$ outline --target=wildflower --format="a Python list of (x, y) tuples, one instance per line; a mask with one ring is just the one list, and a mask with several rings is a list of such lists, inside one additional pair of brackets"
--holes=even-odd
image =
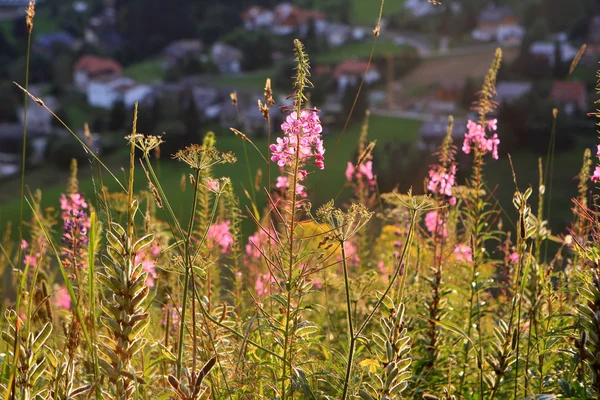
[(520, 255), (518, 253), (514, 252), (513, 252), (509, 255), (508, 259), (510, 263), (514, 264), (518, 263), (520, 259)]
[(61, 287), (61, 288), (57, 290), (55, 296), (54, 305), (61, 309), (68, 310), (71, 308), (71, 297), (66, 287)]
[(431, 211), (426, 214), (425, 219), (425, 224), (426, 228), (429, 232), (433, 234), (434, 232), (439, 235), (441, 234), (443, 237), (447, 237), (447, 230), (444, 224), (442, 219), (438, 213), (438, 211)]
[(27, 249), (29, 246), (26, 240), (22, 240), (21, 243), (21, 249)]
[(25, 265), (29, 265), (31, 267), (36, 267), (40, 256), (40, 253), (35, 253), (34, 255), (26, 254), (24, 257), (24, 263)]
[(155, 283), (154, 279), (157, 278), (157, 275), (154, 262), (149, 260), (147, 260), (142, 262), (142, 267), (144, 271), (148, 274), (145, 283), (147, 287), (154, 287)]
[(430, 179), (427, 187), (429, 191), (443, 195), (453, 198), (452, 189), (455, 184), (455, 178), (457, 170), (457, 166), (456, 163), (452, 163), (448, 169), (440, 165), (434, 166), (430, 169), (429, 174)]
[(226, 222), (210, 225), (208, 232), (207, 237), (209, 241), (209, 247), (220, 246), (223, 254), (227, 253), (234, 240), (230, 232), (230, 223), (231, 223), (228, 219)]
[(84, 246), (88, 244), (89, 240), (87, 234), (90, 227), (90, 219), (85, 211), (89, 207), (82, 195), (78, 193), (72, 193), (68, 195), (62, 194), (60, 200), (60, 207), (62, 211), (63, 227), (63, 234), (61, 241), (66, 245), (63, 251), (63, 266), (80, 269), (84, 269)]
[(259, 274), (256, 279), (255, 284), (255, 290), (258, 297), (262, 297), (270, 293), (271, 289), (272, 283), (276, 282), (275, 277), (269, 273)]
[(476, 148), (485, 153), (491, 152), (494, 159), (498, 159), (498, 146), (500, 141), (496, 132), (497, 128), (497, 120), (495, 119), (487, 122), (487, 127), (488, 131), (493, 134), (490, 139), (486, 135), (486, 127), (483, 126), (470, 120), (468, 122), (462, 149), (465, 154), (470, 154), (472, 148)]
[(325, 151), (321, 137), (322, 130), (322, 126), (318, 115), (316, 109), (300, 111), (300, 117), (296, 111), (287, 116), (286, 121), (280, 126), (284, 133), (284, 137), (278, 137), (275, 144), (271, 144), (270, 148), (272, 152), (271, 160), (277, 163), (280, 167), (289, 166), (294, 167), (296, 154), (300, 162), (305, 163), (311, 158), (314, 158), (314, 164), (320, 169), (324, 169), (324, 157), (323, 155)]
[(464, 261), (469, 262), (469, 263), (473, 261), (472, 255), (472, 251), (470, 246), (463, 244), (457, 244), (454, 250), (454, 254), (457, 261)]
[[(305, 171), (299, 171), (299, 176), (297, 180), (296, 187), (296, 194), (300, 197), (304, 198), (307, 197), (306, 188), (302, 185), (298, 183), (302, 180), (301, 176), (305, 176)], [(290, 187), (288, 176), (277, 176), (277, 181), (275, 186), (283, 191)]]
[(355, 167), (351, 162), (349, 162), (345, 173), (348, 182), (354, 179), (366, 179), (370, 187), (374, 187), (376, 183), (375, 177), (372, 170), (373, 166), (371, 161), (367, 161)]
[(219, 191), (219, 181), (214, 179), (207, 179), (205, 182), (207, 187), (210, 191), (215, 192), (215, 193)]
[(600, 180), (600, 166), (596, 166), (593, 174), (591, 178), (591, 180), (594, 182), (598, 182), (596, 181)]
[(275, 240), (273, 238), (273, 233), (267, 234), (264, 230), (260, 229), (248, 238), (248, 243), (245, 248), (245, 251), (248, 257), (255, 259), (260, 259), (262, 255), (261, 249), (262, 251), (266, 245), (275, 243)]

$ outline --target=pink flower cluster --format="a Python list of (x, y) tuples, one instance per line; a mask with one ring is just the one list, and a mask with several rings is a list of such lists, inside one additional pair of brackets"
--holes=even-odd
[(465, 154), (470, 154), (472, 148), (477, 148), (485, 153), (491, 152), (494, 159), (498, 159), (498, 146), (500, 141), (496, 132), (497, 128), (497, 119), (495, 119), (488, 121), (487, 128), (490, 134), (494, 133), (490, 139), (486, 135), (486, 127), (483, 126), (470, 120), (468, 122), (462, 149)]
[(450, 167), (446, 168), (441, 165), (434, 165), (429, 171), (429, 176), (428, 191), (450, 197), (450, 204), (456, 204), (456, 198), (453, 198), (452, 189), (455, 184), (455, 178), (457, 170), (457, 166), (456, 163), (451, 163)]
[[(299, 197), (303, 198), (307, 198), (306, 187), (298, 183), (302, 181), (306, 175), (306, 171), (300, 169), (298, 176), (296, 186), (296, 193)], [(289, 178), (286, 176), (278, 176), (277, 181), (275, 186), (283, 192), (284, 192), (288, 189), (290, 185)]]
[(472, 255), (472, 251), (470, 246), (463, 244), (457, 244), (454, 250), (454, 254), (457, 261), (464, 261), (469, 262), (469, 263), (473, 261)]
[(85, 210), (89, 207), (83, 196), (78, 193), (73, 193), (68, 195), (62, 194), (60, 200), (60, 207), (62, 211), (63, 227), (63, 235), (61, 240), (65, 245), (63, 252), (63, 264), (67, 267), (80, 269), (84, 268), (83, 255), (84, 255), (83, 246), (88, 244), (88, 240), (87, 234), (90, 227), (90, 219)]
[(276, 163), (281, 167), (294, 165), (296, 153), (298, 153), (300, 163), (305, 163), (312, 157), (314, 157), (314, 163), (320, 169), (324, 169), (324, 157), (323, 155), (325, 151), (321, 137), (322, 129), (321, 123), (315, 108), (314, 110), (302, 110), (299, 117), (297, 112), (292, 112), (281, 126), (281, 128), (285, 133), (283, 138), (277, 138), (277, 143), (270, 146), (272, 153), (271, 160)]
[[(322, 127), (316, 108), (309, 110), (301, 110), (299, 117), (297, 112), (293, 112), (287, 116), (286, 120), (281, 126), (285, 136), (276, 138), (276, 143), (269, 146), (272, 153), (271, 160), (282, 168), (286, 166), (295, 168), (297, 160), (299, 166), (302, 167), (312, 159), (315, 165), (320, 169), (324, 169), (324, 151), (323, 142), (321, 137)], [(298, 174), (296, 193), (303, 197), (307, 197), (303, 186), (298, 184), (306, 178), (307, 174), (305, 170), (299, 169)], [(284, 188), (290, 184), (285, 177), (278, 177), (277, 188)]]
[(248, 243), (245, 248), (247, 256), (253, 259), (259, 259), (263, 256), (261, 254), (266, 252), (266, 248), (269, 244), (274, 245), (275, 243), (275, 237), (276, 237), (274, 232), (270, 232), (269, 236), (264, 230), (260, 229), (248, 238)]
[(373, 166), (372, 161), (367, 161), (359, 165), (357, 169), (351, 162), (348, 162), (346, 171), (345, 172), (346, 179), (350, 182), (354, 179), (366, 179), (370, 187), (374, 187), (376, 183), (375, 177), (372, 170)]
[(156, 260), (160, 254), (160, 248), (155, 241), (149, 249), (149, 251), (144, 250), (137, 253), (135, 257), (135, 261), (136, 265), (141, 263), (143, 269), (148, 275), (145, 282), (146, 286), (151, 287), (155, 287), (155, 280), (158, 276), (156, 269)]
[[(591, 179), (594, 183), (600, 180), (600, 165), (597, 165), (591, 178)], [(600, 145), (597, 145), (597, 156), (600, 160)]]
[(448, 236), (446, 227), (441, 216), (438, 212), (434, 210), (427, 213), (425, 217), (425, 224), (426, 228), (429, 232), (433, 234), (434, 232), (438, 235), (440, 235), (444, 237)]
[(255, 289), (258, 297), (262, 297), (271, 293), (273, 288), (272, 284), (276, 282), (275, 277), (270, 273), (266, 273), (264, 274), (259, 274), (256, 279), (255, 284)]
[(208, 242), (208, 247), (213, 248), (219, 246), (222, 254), (226, 254), (233, 243), (234, 242), (233, 237), (230, 232), (230, 226), (231, 222), (228, 220), (224, 222), (211, 225), (209, 228), (207, 236)]
[[(41, 252), (37, 252), (33, 253), (29, 252), (29, 254), (25, 254), (24, 257), (24, 262), (23, 260), (24, 265), (28, 265), (31, 267), (36, 267), (39, 260), (41, 256)], [(26, 240), (22, 240), (21, 245), (21, 249), (26, 250), (29, 248), (29, 244)]]
[(61, 287), (56, 291), (54, 300), (53, 302), (55, 306), (61, 309), (65, 310), (69, 310), (71, 307), (71, 297), (69, 293), (67, 288), (63, 287)]

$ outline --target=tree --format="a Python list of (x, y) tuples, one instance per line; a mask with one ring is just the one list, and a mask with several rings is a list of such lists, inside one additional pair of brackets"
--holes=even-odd
[(191, 94), (187, 105), (182, 113), (182, 118), (181, 118), (186, 129), (186, 135), (188, 139), (192, 142), (196, 142), (199, 138), (201, 126), (200, 119), (200, 115), (197, 109), (196, 101), (195, 100), (193, 94)]
[(111, 132), (117, 132), (123, 129), (125, 126), (127, 118), (127, 111), (125, 105), (123, 101), (119, 100), (119, 101), (115, 102), (111, 110), (110, 118), (108, 127)]
[[(359, 89), (359, 84), (354, 85), (348, 85), (343, 93), (342, 104), (343, 115), (347, 117), (352, 110), (351, 121), (355, 122), (363, 120), (367, 109), (368, 109), (368, 89), (366, 85), (363, 86), (357, 99), (356, 96)], [(352, 109), (355, 100), (356, 97), (356, 103), (353, 110)]]

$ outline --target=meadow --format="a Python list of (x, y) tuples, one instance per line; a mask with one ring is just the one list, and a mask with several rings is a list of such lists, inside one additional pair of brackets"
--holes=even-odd
[[(200, 141), (178, 150), (170, 161), (160, 150), (168, 138), (137, 132), (137, 106), (121, 150), (105, 159), (96, 156), (85, 141), (72, 134), (89, 153), (90, 166), (72, 162), (69, 173), (50, 178), (52, 171), (27, 171), (21, 180), (1, 184), (20, 197), (1, 206), (0, 273), (6, 278), (0, 287), (3, 317), (0, 323), (0, 396), (5, 399), (363, 399), (591, 399), (600, 397), (600, 217), (593, 192), (600, 177), (600, 148), (561, 153), (553, 151), (539, 159), (523, 152), (510, 159), (501, 154), (500, 121), (489, 116), (495, 109), (495, 86), (504, 55), (499, 48), (493, 55), (473, 109), (477, 117), (469, 122), (457, 146), (452, 137), (454, 118), (448, 118), (448, 132), (433, 155), (425, 181), (413, 190), (381, 192), (375, 168), (381, 149), (415, 141), (418, 122), (374, 116), (342, 132), (324, 132), (318, 110), (308, 107), (310, 60), (301, 41), (293, 41), (296, 69), (285, 122), (267, 139), (254, 139), (239, 131), (226, 136), (206, 132)], [(258, 106), (267, 123), (276, 104), (268, 80)], [(555, 215), (570, 216), (562, 232), (550, 229)], [(34, 28), (33, 2), (28, 10), (28, 33)], [(31, 95), (31, 106), (45, 104)]]

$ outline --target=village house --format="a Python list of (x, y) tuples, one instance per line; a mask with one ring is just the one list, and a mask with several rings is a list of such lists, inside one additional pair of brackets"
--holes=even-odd
[(496, 101), (500, 104), (509, 104), (514, 102), (518, 100), (528, 93), (533, 89), (533, 83), (525, 81), (521, 82), (515, 81), (511, 81), (509, 82), (501, 82), (497, 84), (496, 89)]
[(562, 110), (569, 116), (572, 116), (578, 112), (584, 112), (588, 109), (587, 98), (587, 93), (585, 85), (583, 82), (575, 81), (556, 81), (553, 85), (550, 96), (551, 100)]
[(88, 85), (86, 94), (88, 102), (91, 106), (107, 109), (112, 108), (116, 103), (120, 101), (124, 103), (125, 107), (129, 109), (134, 107), (136, 102), (140, 103), (144, 102), (147, 97), (151, 95), (153, 91), (150, 85), (137, 84), (133, 79), (127, 77), (112, 75), (108, 75), (91, 80)]
[(329, 23), (326, 28), (326, 32), (325, 34), (328, 44), (332, 47), (338, 47), (352, 41), (360, 41), (366, 38), (366, 33), (364, 29), (358, 27), (354, 27), (347, 25), (339, 23)]
[[(0, 123), (0, 177), (12, 175), (20, 171), (22, 153), (23, 127), (23, 123)], [(27, 163), (30, 165), (40, 165), (44, 160), (45, 151), (49, 138), (49, 134), (28, 126), (27, 134), (28, 146), (30, 152), (27, 156)]]
[(367, 61), (359, 60), (345, 60), (336, 67), (333, 74), (336, 79), (339, 92), (344, 93), (347, 87), (359, 84), (364, 74), (364, 80), (365, 84), (371, 84), (381, 80), (381, 75), (375, 66), (371, 64), (366, 74), (367, 66), (369, 65)]
[(305, 37), (312, 24), (314, 24), (315, 32), (318, 36), (326, 33), (327, 22), (324, 14), (320, 12), (302, 9), (290, 3), (280, 3), (274, 10), (275, 18), (274, 24), (272, 30), (275, 34), (284, 35), (296, 34), (301, 37)]
[(445, 78), (438, 83), (435, 94), (429, 102), (428, 107), (432, 112), (444, 114), (452, 113), (456, 111), (457, 104), (460, 100), (463, 94), (466, 84), (465, 79), (457, 79)]
[(191, 89), (191, 96), (193, 96), (195, 106), (200, 115), (201, 118), (205, 120), (218, 118), (222, 108), (222, 102), (224, 98), (217, 88), (203, 87), (198, 86)]
[(90, 81), (100, 79), (107, 76), (118, 76), (122, 75), (123, 69), (121, 65), (113, 59), (100, 57), (91, 55), (84, 55), (75, 62), (73, 69), (74, 76), (73, 79), (76, 86), (79, 90), (85, 92), (90, 82)]
[(221, 42), (219, 42), (214, 44), (211, 50), (211, 58), (213, 62), (217, 67), (220, 73), (227, 74), (237, 74), (242, 71), (241, 64), (243, 56), (241, 50)]
[[(24, 124), (25, 120), (25, 115), (27, 116), (27, 127), (32, 129), (41, 133), (50, 134), (52, 131), (52, 124), (54, 121), (54, 116), (44, 108), (37, 105), (30, 105), (25, 113), (25, 107), (21, 105), (17, 107), (17, 114), (20, 124)], [(44, 96), (43, 100), (45, 105), (51, 110), (56, 112), (60, 106), (58, 100), (52, 96)], [(32, 90), (30, 90), (30, 93), (35, 96), (39, 96), (40, 95)]]
[(241, 18), (244, 24), (245, 29), (250, 30), (254, 30), (264, 28), (269, 28), (273, 25), (275, 18), (275, 13), (272, 11), (262, 6), (258, 5), (248, 7), (241, 15)]
[(170, 43), (163, 52), (164, 56), (163, 66), (167, 68), (171, 67), (181, 60), (192, 57), (199, 57), (204, 49), (204, 45), (202, 41), (198, 39), (183, 39)]
[(451, 11), (455, 14), (460, 12), (461, 8), (460, 3), (454, 1), (449, 3), (447, 6), (445, 2), (441, 4), (434, 4), (434, 2), (418, 0), (406, 0), (404, 4), (404, 8), (410, 12), (414, 17), (418, 18), (422, 18), (442, 13), (445, 9), (445, 7), (449, 6)]
[(556, 41), (540, 41), (532, 43), (529, 52), (537, 58), (546, 61), (550, 66), (554, 66), (557, 61), (557, 45), (560, 49), (560, 57), (563, 63), (570, 63), (577, 54), (579, 49), (573, 46), (568, 42), (566, 41), (566, 37), (562, 36), (558, 36)]
[(472, 32), (472, 37), (476, 40), (489, 42), (494, 41), (504, 44), (519, 44), (522, 40), (525, 34), (525, 29), (521, 26), (515, 13), (509, 7), (498, 7), (492, 4), (482, 11), (477, 20), (477, 27)]

